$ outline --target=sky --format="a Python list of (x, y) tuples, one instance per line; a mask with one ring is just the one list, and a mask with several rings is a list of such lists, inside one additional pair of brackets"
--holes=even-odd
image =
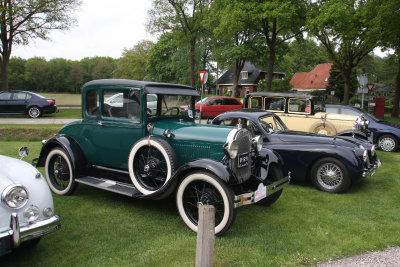
[[(49, 36), (51, 40), (43, 40), (39, 39), (31, 40), (30, 44), (26, 46), (14, 46), (11, 56), (27, 59), (34, 57), (43, 57), (47, 60), (55, 58), (62, 58), (74, 60), (80, 60), (86, 57), (105, 56), (115, 58), (121, 58), (124, 48), (131, 49), (139, 42), (143, 40), (149, 40), (156, 41), (155, 37), (146, 32), (145, 25), (147, 18), (147, 12), (151, 7), (152, 0), (82, 0), (82, 4), (75, 14), (77, 21), (77, 25), (67, 31), (52, 31)], [(386, 56), (378, 48), (373, 51), (381, 57)]]
[(26, 59), (34, 57), (43, 57), (47, 60), (55, 58), (62, 58), (74, 60), (80, 60), (86, 57), (105, 56), (116, 58), (121, 58), (124, 48), (130, 49), (139, 42), (143, 40), (149, 40), (156, 41), (155, 37), (146, 32), (145, 27), (147, 16), (147, 12), (151, 7), (152, 0), (82, 0), (82, 4), (78, 10), (74, 14), (77, 21), (77, 25), (67, 31), (52, 31), (49, 36), (52, 41), (46, 41), (38, 39), (33, 40), (26, 46), (13, 46), (12, 57), (20, 57)]

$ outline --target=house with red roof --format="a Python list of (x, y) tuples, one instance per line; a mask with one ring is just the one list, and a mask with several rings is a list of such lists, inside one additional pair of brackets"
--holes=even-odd
[(328, 81), (330, 74), (331, 67), (334, 63), (325, 63), (321, 64), (318, 64), (314, 69), (309, 72), (305, 72), (297, 73), (293, 76), (290, 82), (293, 86), (292, 90), (298, 93), (309, 93), (314, 90), (326, 90), (327, 84), (328, 86)]

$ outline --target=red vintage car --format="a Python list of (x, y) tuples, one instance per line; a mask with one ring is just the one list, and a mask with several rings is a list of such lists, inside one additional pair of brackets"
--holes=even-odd
[(231, 97), (213, 96), (209, 97), (206, 97), (199, 101), (195, 104), (195, 112), (196, 118), (197, 118), (200, 112), (200, 103), (202, 106), (202, 117), (214, 117), (227, 111), (238, 109), (241, 109), (243, 106), (242, 102), (239, 99)]

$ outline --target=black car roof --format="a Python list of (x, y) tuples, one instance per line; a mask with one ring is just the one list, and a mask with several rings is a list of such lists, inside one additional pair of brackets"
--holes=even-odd
[(252, 92), (254, 93), (249, 93), (246, 95), (246, 99), (247, 98), (251, 96), (262, 96), (279, 97), (292, 97), (299, 98), (312, 99), (317, 98), (319, 97), (303, 94), (287, 93), (271, 92)]
[(228, 111), (222, 114), (217, 116), (218, 118), (231, 117), (241, 117), (247, 119), (257, 119), (262, 116), (271, 115), (273, 115), (273, 113), (260, 109), (251, 109), (246, 108), (242, 109), (239, 109)]
[(131, 87), (143, 87), (144, 93), (151, 94), (166, 94), (187, 95), (198, 96), (200, 95), (196, 89), (192, 87), (184, 85), (165, 83), (154, 82), (142, 81), (123, 79), (102, 79), (100, 80), (95, 80), (88, 82), (83, 85), (83, 88), (94, 86), (111, 86), (113, 85)]

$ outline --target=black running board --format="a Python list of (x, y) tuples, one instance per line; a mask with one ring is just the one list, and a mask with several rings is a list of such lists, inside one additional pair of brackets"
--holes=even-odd
[(114, 181), (112, 180), (107, 179), (88, 176), (84, 177), (76, 178), (75, 181), (80, 183), (94, 187), (113, 192), (128, 196), (133, 197), (140, 195), (142, 195), (133, 185)]

